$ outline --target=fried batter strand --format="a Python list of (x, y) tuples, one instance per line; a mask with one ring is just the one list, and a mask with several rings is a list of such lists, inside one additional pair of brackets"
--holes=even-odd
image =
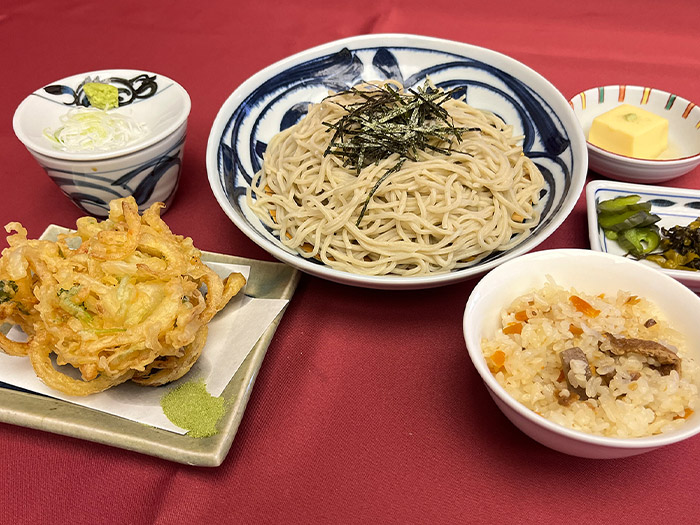
[[(206, 342), (208, 322), (245, 286), (245, 277), (235, 272), (223, 280), (201, 261), (201, 252), (194, 247), (191, 239), (174, 234), (160, 217), (161, 203), (154, 204), (140, 216), (135, 200), (130, 197), (111, 201), (109, 218), (101, 222), (91, 216), (78, 219), (76, 232), (59, 235), (57, 241), (30, 240), (21, 224), (14, 222), (6, 226), (9, 247), (0, 256), (0, 321), (18, 325), (29, 337), (25, 343), (15, 342), (0, 333), (0, 349), (12, 356), (28, 356), (38, 376), (50, 387), (70, 395), (90, 395), (129, 380), (154, 387), (176, 380), (189, 371), (199, 357)], [(77, 370), (77, 378), (63, 369), (65, 364)]]

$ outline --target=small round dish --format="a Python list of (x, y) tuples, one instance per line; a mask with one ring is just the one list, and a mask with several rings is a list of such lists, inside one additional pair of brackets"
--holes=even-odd
[(594, 118), (624, 103), (641, 108), (667, 119), (669, 123), (669, 147), (656, 159), (640, 159), (614, 153), (587, 142), (590, 169), (604, 176), (621, 181), (643, 183), (656, 183), (670, 180), (680, 176), (696, 168), (700, 163), (700, 109), (691, 102), (677, 95), (649, 87), (617, 85), (587, 89), (571, 98), (570, 102), (587, 139)]
[[(379, 34), (354, 37), (326, 44), (297, 54), (268, 67), (241, 84), (223, 104), (212, 126), (206, 154), (209, 182), (221, 208), (244, 234), (276, 258), (309, 274), (340, 283), (376, 289), (415, 289), (442, 286), (477, 276), (505, 261), (531, 250), (545, 240), (567, 217), (582, 191), (587, 169), (585, 140), (571, 108), (554, 86), (533, 70), (511, 58), (491, 50), (456, 42), (414, 35)], [(523, 149), (540, 168), (546, 180), (539, 203), (541, 219), (528, 238), (510, 250), (494, 252), (469, 267), (434, 275), (408, 277), (395, 275), (367, 276), (337, 270), (288, 249), (248, 207), (246, 195), (252, 176), (261, 169), (264, 151), (273, 136), (298, 121), (312, 102), (320, 102), (329, 92), (347, 89), (363, 81), (394, 79), (409, 87), (422, 85), (427, 76), (439, 87), (459, 87), (464, 89), (467, 103), (477, 108), (492, 111), (515, 128), (515, 135), (524, 137)]]
[(574, 456), (603, 459), (631, 456), (684, 440), (700, 433), (700, 414), (692, 414), (682, 426), (672, 431), (642, 438), (613, 438), (574, 430), (555, 423), (529, 409), (513, 398), (491, 373), (482, 351), (482, 339), (493, 337), (500, 325), (500, 312), (518, 297), (543, 286), (549, 276), (560, 286), (568, 289), (575, 288), (579, 293), (615, 295), (621, 289), (653, 302), (677, 330), (684, 334), (688, 344), (687, 353), (700, 362), (700, 349), (691, 343), (700, 339), (700, 325), (697, 321), (697, 312), (700, 307), (700, 298), (684, 286), (667, 275), (628, 259), (609, 254), (577, 249), (557, 249), (528, 254), (506, 263), (493, 270), (478, 282), (468, 300), (463, 317), (463, 330), (470, 358), (495, 403), (512, 422), (527, 435), (549, 448)]
[[(134, 195), (141, 212), (157, 201), (170, 203), (178, 185), (186, 135), (187, 121), (191, 106), (190, 97), (184, 88), (174, 81), (162, 75), (146, 71), (126, 69), (109, 69), (84, 73), (60, 79), (33, 92), (19, 104), (12, 119), (15, 134), (53, 181), (79, 208), (90, 214), (104, 217), (109, 213), (109, 200)], [(105, 151), (65, 151), (45, 136), (45, 130), (57, 130), (61, 125), (61, 118), (72, 110), (87, 108), (90, 104), (83, 87), (89, 81), (110, 84), (119, 90), (119, 106), (108, 112), (130, 118), (136, 123), (144, 125), (147, 131), (143, 137), (116, 149)]]

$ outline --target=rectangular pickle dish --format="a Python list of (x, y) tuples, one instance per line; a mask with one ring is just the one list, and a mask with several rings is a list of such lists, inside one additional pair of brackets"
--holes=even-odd
[[(627, 183), (604, 180), (597, 180), (589, 183), (586, 188), (588, 228), (590, 245), (592, 250), (618, 255), (625, 256), (625, 250), (614, 241), (607, 238), (598, 223), (596, 210), (596, 206), (599, 202), (627, 195), (637, 195), (641, 197), (640, 202), (651, 202), (651, 213), (657, 215), (662, 219), (656, 224), (660, 227), (669, 228), (676, 226), (686, 226), (700, 216), (700, 190)], [(647, 265), (671, 276), (695, 292), (700, 292), (700, 271), (694, 271), (671, 269), (664, 268), (653, 262), (640, 259), (639, 264)]]

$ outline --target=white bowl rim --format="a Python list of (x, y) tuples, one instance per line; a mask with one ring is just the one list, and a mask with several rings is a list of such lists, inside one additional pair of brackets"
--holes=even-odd
[[(617, 438), (588, 433), (568, 428), (553, 422), (529, 409), (515, 399), (500, 385), (491, 372), (481, 351), (481, 342), (472, 340), (468, 332), (469, 314), (476, 309), (473, 299), (477, 290), (486, 288), (490, 281), (498, 278), (501, 273), (507, 273), (511, 262), (516, 264), (526, 259), (549, 259), (553, 257), (569, 257), (581, 264), (580, 258), (584, 257), (609, 259), (617, 264), (632, 265), (641, 273), (648, 275), (650, 279), (658, 279), (665, 280), (669, 288), (669, 292), (684, 295), (695, 301), (700, 300), (695, 293), (671, 277), (646, 266), (636, 264), (632, 261), (607, 253), (575, 248), (560, 248), (529, 253), (515, 260), (507, 262), (487, 274), (475, 287), (467, 302), (463, 318), (463, 330), (470, 359), (488, 389), (510, 408), (527, 420), (565, 438), (588, 444), (620, 449), (635, 449), (656, 448), (681, 441), (700, 433), (700, 424), (683, 426), (673, 431), (652, 436), (633, 438)], [(469, 344), (470, 339), (474, 344)]]
[[(616, 153), (598, 146), (592, 143), (585, 136), (587, 147), (602, 156), (605, 156), (625, 162), (629, 162), (644, 166), (652, 167), (660, 165), (681, 165), (693, 160), (700, 159), (700, 152), (693, 155), (663, 159), (644, 159)], [(574, 100), (583, 94), (602, 89), (619, 87), (613, 83), (608, 85), (592, 87), (577, 93), (568, 100), (572, 105)], [(677, 100), (683, 101), (687, 104), (695, 104), (691, 101), (679, 95), (673, 94)], [(625, 88), (640, 89), (644, 90), (647, 87), (641, 86), (624, 84)], [(650, 88), (655, 92), (670, 96), (672, 93), (656, 88)]]
[[(279, 260), (312, 275), (320, 276), (334, 282), (378, 289), (418, 289), (448, 285), (478, 276), (493, 268), (535, 248), (548, 238), (570, 214), (576, 203), (576, 199), (565, 200), (560, 211), (562, 220), (551, 222), (538, 233), (539, 242), (534, 246), (529, 247), (528, 239), (511, 249), (508, 254), (483, 265), (451, 272), (425, 276), (409, 277), (391, 275), (369, 276), (347, 272), (310, 262), (295, 254), (291, 254), (259, 235), (257, 231), (230, 209), (230, 205), (218, 182), (218, 145), (232, 107), (236, 107), (253, 87), (300, 60), (322, 55), (344, 45), (360, 42), (364, 45), (397, 45), (422, 44), (428, 46), (458, 46), (465, 50), (472, 50), (523, 69), (547, 85), (555, 96), (561, 96), (561, 112), (568, 112), (574, 126), (567, 130), (571, 142), (572, 156), (578, 155), (578, 164), (572, 172), (572, 192), (579, 196), (583, 191), (588, 170), (588, 160), (585, 137), (573, 109), (560, 91), (542, 75), (520, 61), (494, 50), (453, 40), (420, 35), (399, 33), (378, 33), (358, 35), (340, 39), (306, 49), (267, 66), (244, 81), (228, 96), (217, 113), (207, 142), (206, 157), (206, 166), (209, 182), (216, 199), (222, 209), (232, 221), (249, 239)], [(564, 115), (557, 112), (560, 118)]]
[[(70, 75), (44, 85), (33, 91), (22, 100), (16, 109), (13, 118), (13, 128), (16, 136), (32, 153), (36, 152), (46, 157), (73, 162), (92, 162), (120, 157), (140, 151), (156, 144), (172, 134), (188, 119), (191, 109), (191, 99), (184, 87), (174, 80), (164, 75), (146, 70), (125, 68), (109, 68)], [(47, 86), (64, 82), (75, 77), (79, 77), (113, 75), (116, 71), (122, 74), (140, 74), (155, 75), (173, 84), (169, 87), (175, 89), (182, 99), (182, 105), (176, 119), (168, 126), (156, 134), (148, 137), (144, 140), (116, 150), (96, 153), (81, 152), (75, 153), (54, 149), (32, 140), (25, 135), (20, 124), (22, 113), (31, 102), (36, 93)]]

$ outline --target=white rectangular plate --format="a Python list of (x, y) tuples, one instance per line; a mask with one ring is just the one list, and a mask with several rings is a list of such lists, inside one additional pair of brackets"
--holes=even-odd
[[(624, 195), (640, 195), (642, 201), (652, 202), (651, 212), (661, 217), (658, 226), (669, 228), (676, 225), (685, 226), (700, 216), (700, 191), (696, 190), (639, 184), (634, 184), (602, 180), (598, 180), (589, 183), (586, 188), (588, 226), (590, 245), (593, 250), (624, 256), (625, 252), (617, 243), (606, 238), (597, 221), (596, 203)], [(696, 292), (700, 291), (700, 272), (665, 269), (650, 261), (637, 261), (641, 264), (645, 264), (671, 276)]]

